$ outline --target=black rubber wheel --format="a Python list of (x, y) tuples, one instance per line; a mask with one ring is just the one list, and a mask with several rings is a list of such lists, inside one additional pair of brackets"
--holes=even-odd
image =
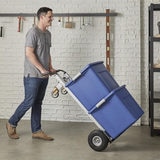
[(93, 130), (88, 136), (88, 143), (91, 148), (96, 151), (102, 151), (107, 148), (109, 141), (109, 140), (106, 135), (105, 135), (103, 131), (99, 130)]

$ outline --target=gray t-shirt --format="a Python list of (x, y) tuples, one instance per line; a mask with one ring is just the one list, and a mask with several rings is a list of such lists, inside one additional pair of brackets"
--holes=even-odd
[[(26, 36), (26, 40), (25, 47), (30, 47), (34, 48), (34, 52), (36, 56), (39, 61), (43, 66), (46, 70), (49, 70), (49, 60), (50, 56), (51, 38), (51, 34), (47, 29), (45, 32), (41, 31), (37, 26), (33, 27), (27, 32)], [(26, 56), (25, 55), (24, 70), (24, 76), (27, 77), (27, 76), (32, 77), (42, 78), (42, 76), (39, 70), (28, 60)]]

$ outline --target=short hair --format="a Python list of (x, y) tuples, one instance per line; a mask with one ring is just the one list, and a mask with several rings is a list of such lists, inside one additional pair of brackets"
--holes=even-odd
[(47, 14), (48, 11), (52, 11), (52, 9), (47, 7), (41, 7), (37, 12), (37, 17), (39, 21), (41, 15), (43, 14)]

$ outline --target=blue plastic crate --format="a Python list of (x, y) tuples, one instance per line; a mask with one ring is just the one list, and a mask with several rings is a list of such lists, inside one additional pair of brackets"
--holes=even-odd
[(107, 134), (108, 135), (113, 139), (115, 139), (120, 135), (134, 123), (143, 115), (143, 111), (125, 87), (125, 85), (114, 90), (102, 100), (101, 101), (103, 102), (100, 106), (92, 108), (89, 112), (94, 118), (105, 130)]
[(89, 110), (96, 105), (97, 101), (98, 102), (108, 94), (114, 89), (120, 86), (116, 82), (111, 75), (106, 69), (102, 61), (99, 62), (97, 62), (89, 64), (81, 71), (79, 76), (77, 78), (66, 85), (79, 100), (86, 108), (88, 110)]

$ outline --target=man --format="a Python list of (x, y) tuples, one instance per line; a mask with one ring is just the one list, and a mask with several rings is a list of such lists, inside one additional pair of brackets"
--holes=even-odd
[(46, 29), (51, 25), (53, 18), (53, 16), (52, 9), (45, 7), (43, 7), (38, 10), (37, 15), (38, 21), (37, 25), (31, 28), (26, 35), (25, 50), (24, 74), (24, 84), (25, 96), (23, 101), (17, 108), (15, 112), (8, 121), (6, 125), (8, 136), (13, 139), (17, 139), (20, 137), (19, 136), (16, 132), (16, 128), (18, 124), (18, 123), (26, 112), (31, 108), (31, 122), (32, 138), (36, 138), (46, 140), (53, 140), (53, 138), (44, 133), (41, 128), (41, 107), (43, 99), (45, 95), (46, 88), (48, 83), (48, 76), (50, 72), (55, 72), (55, 71), (52, 66), (51, 61), (50, 51), (51, 43), (51, 33)]

